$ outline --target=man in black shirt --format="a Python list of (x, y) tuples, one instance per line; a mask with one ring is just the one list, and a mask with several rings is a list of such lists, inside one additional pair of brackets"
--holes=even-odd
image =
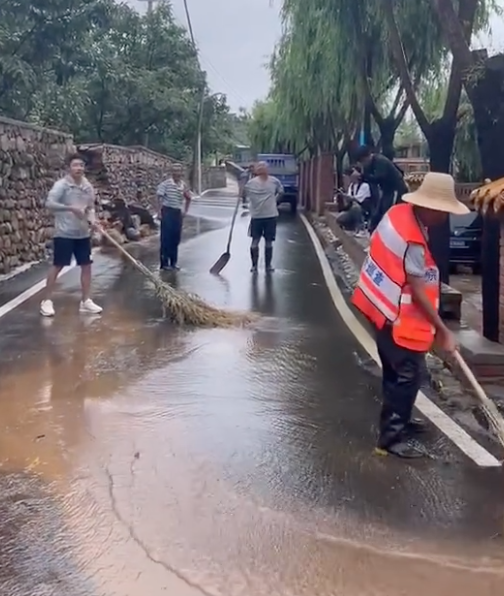
[(401, 197), (409, 191), (408, 187), (405, 182), (401, 171), (394, 163), (382, 154), (373, 153), (370, 148), (366, 146), (361, 146), (356, 153), (356, 159), (363, 169), (363, 181), (368, 183), (370, 186), (379, 187), (381, 196), (377, 202), (377, 207), (370, 223), (370, 232), (374, 231), (380, 220), (390, 207), (397, 203), (401, 203)]

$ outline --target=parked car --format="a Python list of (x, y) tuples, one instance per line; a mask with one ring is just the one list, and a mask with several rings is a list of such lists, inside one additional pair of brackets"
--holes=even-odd
[(481, 269), (482, 224), (482, 219), (480, 214), (476, 212), (470, 212), (469, 214), (461, 215), (450, 215), (450, 268), (456, 269), (457, 265), (463, 265), (471, 267), (474, 273), (478, 274)]

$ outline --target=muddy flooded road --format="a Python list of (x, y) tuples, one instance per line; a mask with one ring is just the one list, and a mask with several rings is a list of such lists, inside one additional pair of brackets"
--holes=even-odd
[[(194, 207), (212, 220), (198, 222), (181, 248), (181, 272), (168, 279), (218, 305), (261, 312), (261, 320), (249, 330), (182, 330), (162, 320), (160, 308), (141, 277), (113, 253), (95, 256), (95, 294), (105, 313), (98, 317), (78, 315), (78, 271), (70, 271), (61, 281), (55, 300), (57, 315), (52, 321), (39, 318), (37, 296), (0, 318), (0, 594), (7, 596), (156, 596), (160, 595), (287, 596), (383, 596), (442, 594), (501, 596), (504, 588), (504, 504), (501, 470), (478, 469), (433, 427), (426, 441), (435, 458), (411, 464), (372, 456), (379, 404), (379, 380), (332, 304), (307, 232), (300, 221), (284, 216), (279, 223), (274, 275), (249, 274), (247, 218), (239, 218), (231, 260), (220, 279), (207, 273), (226, 245), (228, 210), (220, 207)], [(135, 249), (135, 255), (154, 268), (157, 264), (156, 240)]]

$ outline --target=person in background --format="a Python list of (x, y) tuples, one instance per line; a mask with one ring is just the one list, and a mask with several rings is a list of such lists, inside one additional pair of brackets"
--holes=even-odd
[(372, 212), (372, 201), (371, 190), (369, 184), (362, 181), (362, 174), (359, 166), (353, 166), (346, 171), (345, 174), (349, 181), (347, 193), (340, 193), (344, 206), (337, 218), (340, 225), (346, 229), (351, 230), (357, 230), (363, 228), (370, 219)]
[(356, 160), (362, 168), (362, 180), (370, 185), (374, 185), (380, 188), (380, 195), (370, 225), (370, 232), (373, 232), (386, 212), (395, 204), (401, 202), (401, 197), (410, 190), (404, 180), (402, 173), (393, 162), (382, 154), (373, 153), (370, 148), (366, 146), (361, 146), (356, 153)]
[(53, 264), (48, 274), (40, 310), (41, 315), (45, 317), (53, 317), (55, 312), (52, 296), (58, 275), (63, 268), (70, 265), (73, 256), (81, 270), (81, 288), (82, 294), (79, 309), (80, 313), (99, 314), (103, 309), (91, 300), (91, 252), (92, 248), (91, 237), (91, 232), (95, 225), (95, 195), (93, 187), (84, 175), (85, 164), (80, 154), (72, 154), (68, 160), (68, 174), (56, 182), (48, 193), (46, 204), (47, 209), (54, 215)]
[(446, 352), (453, 353), (456, 348), (454, 337), (439, 316), (440, 284), (439, 272), (428, 246), (428, 229), (441, 223), (452, 214), (469, 213), (468, 208), (456, 199), (454, 179), (448, 174), (428, 173), (417, 191), (403, 195), (403, 204), (392, 206), (384, 215), (371, 239), (369, 253), (362, 267), (357, 285), (352, 298), (353, 303), (375, 327), (377, 348), (382, 367), (382, 407), (379, 425), (378, 454), (388, 453), (404, 458), (417, 458), (425, 454), (411, 443), (411, 435), (423, 430), (423, 422), (412, 418), (414, 404), (422, 383), (425, 370), (425, 356), (435, 342)]
[(239, 194), (242, 199), (242, 207), (244, 210), (247, 206), (246, 198), (243, 197), (243, 191), (244, 187), (248, 181), (254, 177), (254, 165), (252, 162), (244, 171), (240, 176), (239, 181)]
[(171, 170), (171, 176), (159, 184), (157, 191), (159, 213), (159, 217), (161, 222), (160, 239), (160, 270), (179, 270), (178, 263), (178, 250), (181, 239), (183, 220), (188, 211), (191, 200), (191, 195), (183, 180), (183, 167), (179, 164), (173, 164)]
[(249, 180), (244, 186), (242, 192), (242, 198), (248, 202), (251, 218), (249, 229), (249, 235), (252, 239), (250, 251), (252, 265), (251, 272), (256, 273), (258, 268), (260, 239), (264, 237), (265, 243), (265, 267), (267, 272), (273, 272), (272, 260), (273, 254), (273, 244), (275, 240), (278, 214), (277, 200), (284, 192), (282, 185), (279, 180), (268, 173), (268, 165), (264, 162), (259, 162), (255, 168), (255, 177)]

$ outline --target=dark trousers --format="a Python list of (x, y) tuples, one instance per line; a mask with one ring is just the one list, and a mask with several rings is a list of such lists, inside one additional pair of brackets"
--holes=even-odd
[(380, 222), (383, 217), (387, 212), (393, 205), (403, 203), (402, 199), (394, 193), (387, 192), (382, 194), (377, 203), (373, 214), (370, 219), (369, 229), (370, 233), (374, 232), (374, 231)]
[(176, 266), (178, 258), (178, 248), (181, 240), (182, 224), (182, 213), (181, 209), (176, 209), (169, 207), (163, 207), (161, 213), (160, 249), (160, 267)]
[(407, 426), (411, 419), (413, 409), (417, 394), (421, 386), (425, 369), (425, 354), (421, 352), (416, 352), (400, 346), (395, 343), (392, 336), (392, 329), (391, 325), (385, 325), (382, 329), (377, 331), (376, 343), (383, 370), (382, 383), (382, 408), (380, 418), (378, 447), (385, 449), (407, 438)]

